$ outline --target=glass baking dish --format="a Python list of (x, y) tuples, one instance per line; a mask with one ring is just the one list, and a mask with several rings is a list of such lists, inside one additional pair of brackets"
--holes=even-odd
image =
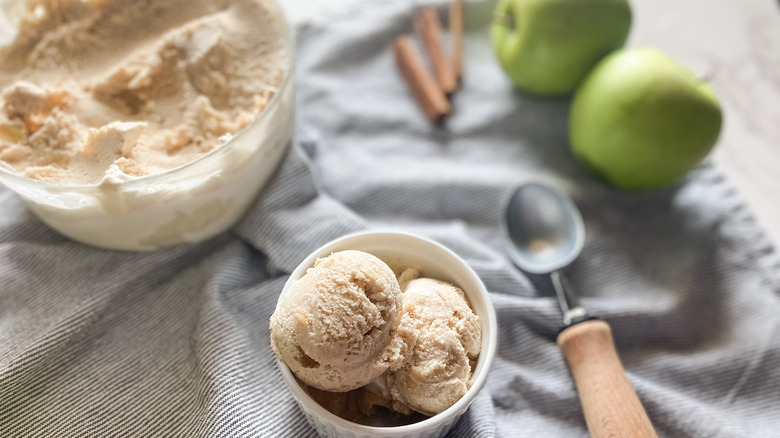
[[(278, 165), (289, 145), (294, 131), (295, 109), (295, 48), (291, 27), (278, 3), (266, 2), (272, 12), (285, 24), (287, 47), (287, 68), (278, 90), (262, 112), (248, 126), (237, 133), (223, 145), (189, 163), (161, 173), (124, 181), (110, 178), (97, 185), (72, 185), (48, 183), (18, 175), (0, 165), (0, 181), (22, 198), (31, 211), (52, 228), (71, 239), (87, 244), (105, 248), (127, 250), (152, 250), (177, 244), (200, 241), (221, 233), (235, 224), (245, 213)], [(4, 27), (7, 39), (9, 25), (0, 18), (0, 27)]]

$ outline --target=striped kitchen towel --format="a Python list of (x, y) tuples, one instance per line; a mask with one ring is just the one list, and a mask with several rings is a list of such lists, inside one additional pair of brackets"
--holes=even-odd
[[(569, 275), (587, 307), (610, 322), (628, 374), (661, 437), (780, 437), (780, 265), (776, 251), (719, 168), (707, 163), (674, 188), (636, 195), (618, 192), (594, 180), (573, 161), (566, 146), (566, 100), (534, 100), (514, 93), (495, 62), (486, 29), (468, 32), (465, 84), (454, 98), (455, 112), (444, 129), (430, 126), (416, 106), (396, 69), (388, 46), (396, 35), (410, 30), (415, 1), (394, 1), (364, 3), (347, 13), (314, 20), (299, 26), (299, 133), (275, 177), (244, 220), (233, 230), (203, 243), (151, 253), (112, 252), (79, 245), (51, 231), (32, 216), (9, 190), (0, 189), (0, 424), (0, 437), (315, 437), (282, 382), (269, 345), (268, 321), (287, 275), (311, 250), (344, 233), (374, 227), (403, 229), (431, 237), (463, 256), (487, 284), (499, 317), (499, 353), (486, 387), (450, 434), (455, 437), (586, 437), (587, 431), (573, 383), (554, 340), (561, 320), (557, 305), (536, 279), (524, 276), (511, 265), (502, 248), (501, 209), (511, 188), (529, 178), (542, 179), (569, 191), (583, 211), (588, 236), (583, 254), (571, 267)], [(491, 1), (470, 2), (474, 17), (490, 17)]]

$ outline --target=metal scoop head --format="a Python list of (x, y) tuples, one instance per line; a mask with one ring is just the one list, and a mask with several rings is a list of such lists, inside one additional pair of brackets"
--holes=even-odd
[(524, 271), (534, 274), (551, 274), (551, 279), (564, 315), (564, 322), (567, 326), (576, 320), (587, 318), (585, 310), (581, 307), (560, 270), (571, 263), (580, 253), (584, 244), (585, 231), (582, 217), (576, 206), (566, 194), (554, 188), (538, 183), (528, 183), (516, 189), (509, 201), (506, 211), (507, 250), (514, 264)]

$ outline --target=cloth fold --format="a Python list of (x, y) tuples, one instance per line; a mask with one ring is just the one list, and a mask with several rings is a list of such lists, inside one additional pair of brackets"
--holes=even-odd
[(586, 307), (610, 321), (625, 368), (661, 437), (760, 437), (777, 435), (780, 425), (780, 258), (742, 201), (718, 168), (707, 163), (674, 188), (645, 193), (623, 193), (607, 187), (582, 170), (569, 153), (566, 136), (567, 100), (535, 100), (514, 91), (494, 60), (486, 28), (493, 3), (481, 0), (468, 3), (465, 74), (462, 89), (453, 99), (455, 111), (445, 128), (429, 126), (396, 70), (388, 46), (398, 34), (411, 31), (415, 1), (395, 0), (387, 2), (364, 2), (347, 13), (303, 23), (298, 30), (299, 133), (274, 178), (236, 229), (203, 243), (151, 253), (121, 253), (85, 247), (57, 235), (34, 218), (6, 188), (0, 192), (0, 437), (204, 437), (315, 436), (282, 383), (269, 344), (268, 321), (288, 273), (313, 249), (342, 234), (368, 228), (392, 227), (419, 233), (443, 243), (465, 258), (486, 283), (499, 318), (499, 353), (485, 388), (449, 435), (456, 437), (529, 436), (588, 436), (575, 388), (555, 341), (560, 322), (559, 311), (542, 278), (521, 275), (503, 254), (502, 207), (513, 186), (530, 179), (542, 180), (568, 190), (583, 211), (588, 236), (583, 254), (567, 271)]

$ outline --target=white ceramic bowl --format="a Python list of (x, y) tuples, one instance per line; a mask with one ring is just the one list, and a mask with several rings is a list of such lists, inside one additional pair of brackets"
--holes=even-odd
[[(110, 184), (86, 185), (54, 184), (24, 177), (0, 166), (0, 181), (23, 199), (28, 207), (45, 223), (62, 234), (82, 243), (111, 249), (132, 250), (152, 250), (181, 243), (197, 242), (221, 233), (236, 223), (245, 213), (277, 167), (290, 143), (295, 127), (295, 52), (293, 31), (276, 0), (261, 0), (284, 27), (283, 37), (288, 48), (286, 71), (277, 92), (257, 118), (225, 144), (191, 162), (162, 173)], [(15, 34), (7, 29), (0, 10), (0, 45), (5, 34)], [(0, 0), (0, 7), (7, 1)]]
[(408, 233), (386, 231), (388, 232), (366, 232), (344, 236), (329, 243), (316, 250), (302, 261), (293, 272), (281, 291), (280, 300), (295, 281), (304, 275), (317, 259), (341, 250), (360, 250), (374, 255), (391, 265), (416, 267), (426, 276), (449, 282), (461, 288), (468, 298), (473, 309), (480, 318), (482, 329), (482, 340), (481, 351), (474, 374), (473, 385), (459, 401), (443, 412), (414, 424), (389, 427), (366, 426), (345, 420), (328, 411), (311, 398), (298, 382), (288, 367), (277, 358), (277, 363), (284, 381), (311, 425), (317, 430), (320, 436), (332, 438), (339, 437), (357, 438), (372, 437), (396, 437), (423, 438), (444, 436), (466, 410), (484, 385), (497, 348), (497, 319), (485, 287), (474, 271), (456, 254), (434, 241)]

